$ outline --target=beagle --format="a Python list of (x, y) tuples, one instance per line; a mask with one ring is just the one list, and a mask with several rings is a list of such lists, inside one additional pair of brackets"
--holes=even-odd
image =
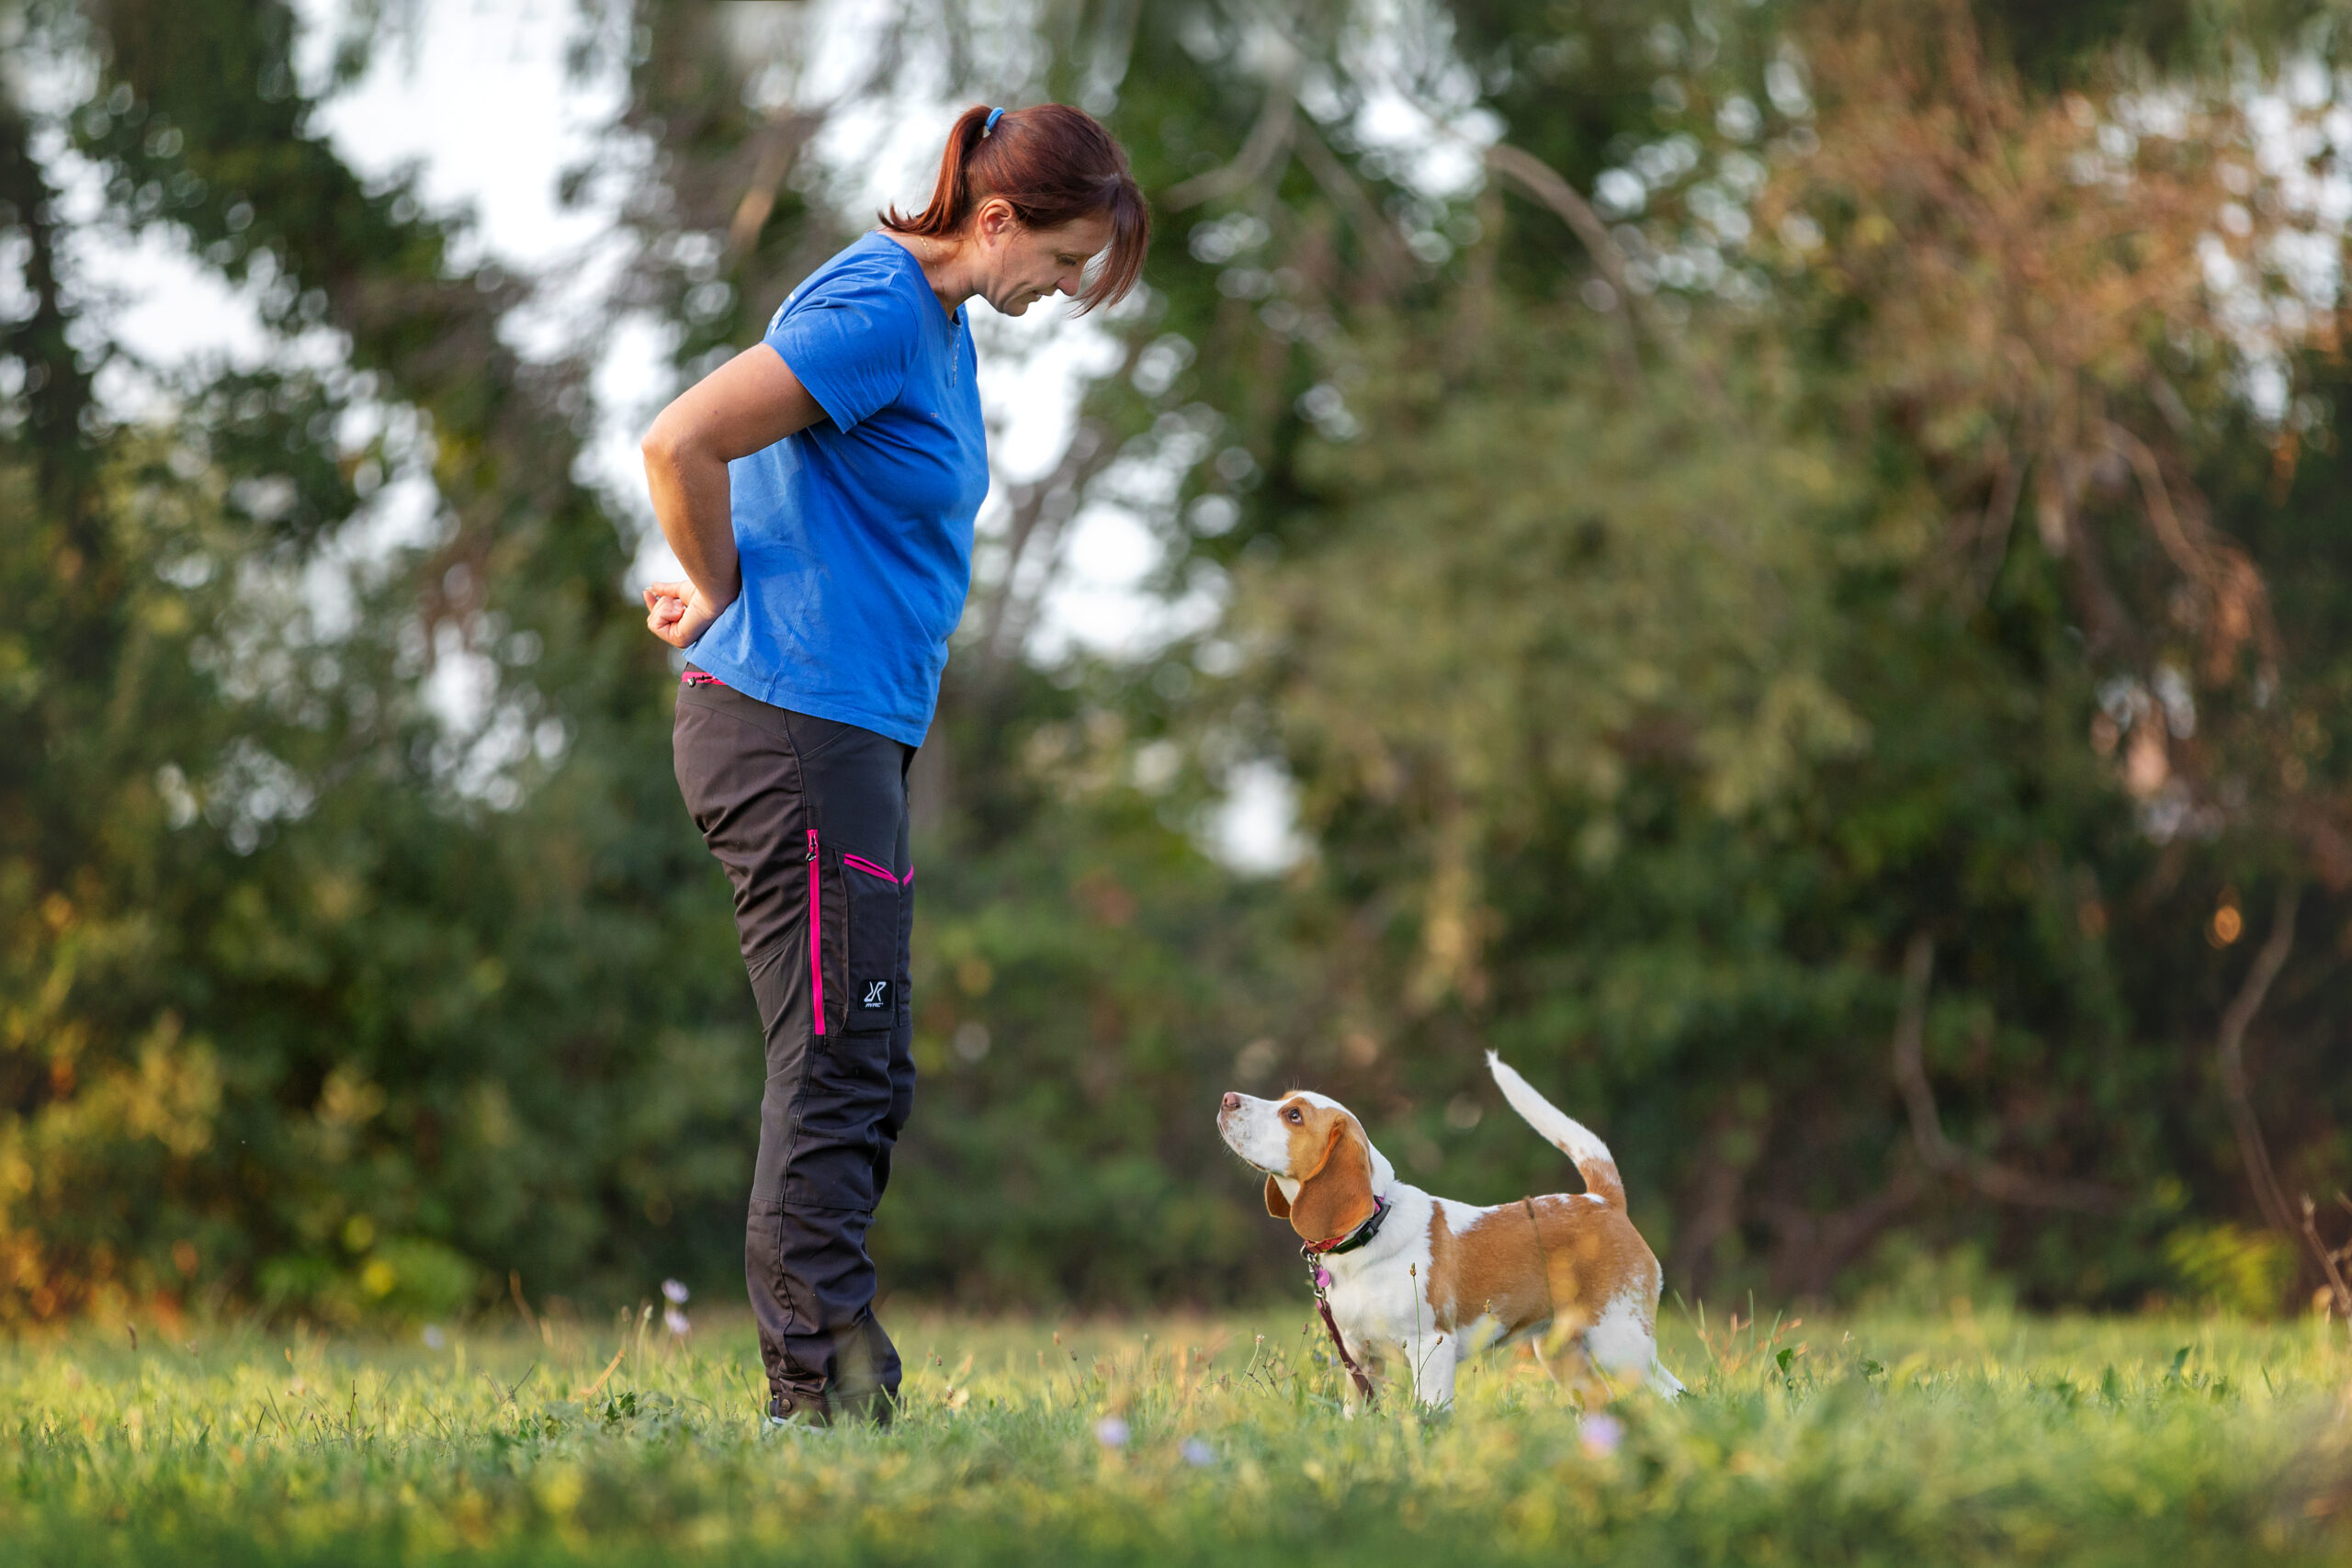
[(1588, 1190), (1483, 1207), (1436, 1197), (1401, 1181), (1346, 1107), (1321, 1094), (1299, 1090), (1272, 1100), (1227, 1092), (1217, 1117), (1227, 1147), (1263, 1174), (1267, 1211), (1295, 1228), (1345, 1360), (1404, 1360), (1419, 1403), (1435, 1407), (1452, 1403), (1458, 1359), (1492, 1346), (1536, 1337), (1579, 1351), (1582, 1365), (1612, 1393), (1644, 1379), (1671, 1398), (1683, 1387), (1657, 1359), (1655, 1324), (1662, 1274), (1657, 1261), (1627, 1216), (1624, 1189), (1614, 1160), (1599, 1137), (1553, 1106), (1490, 1051), (1489, 1068), (1512, 1109), (1576, 1163)]

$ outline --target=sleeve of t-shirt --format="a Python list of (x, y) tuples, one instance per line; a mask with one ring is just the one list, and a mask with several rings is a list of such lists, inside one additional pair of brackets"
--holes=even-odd
[(827, 277), (780, 310), (765, 339), (841, 431), (846, 432), (894, 400), (902, 388), (917, 349), (919, 323), (903, 291), (883, 266), (853, 264)]

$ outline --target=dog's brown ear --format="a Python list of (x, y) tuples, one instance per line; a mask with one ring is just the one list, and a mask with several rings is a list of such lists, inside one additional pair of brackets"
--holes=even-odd
[(1302, 1170), (1295, 1168), (1287, 1173), (1290, 1179), (1302, 1184), (1314, 1179), (1325, 1167), (1338, 1145), (1346, 1123), (1344, 1118), (1326, 1111), (1317, 1111), (1314, 1114), (1329, 1116), (1331, 1125), (1321, 1152), (1313, 1166)]
[(1270, 1175), (1266, 1179), (1264, 1189), (1265, 1206), (1269, 1214), (1276, 1218), (1288, 1218), (1291, 1213), (1291, 1205), (1283, 1194), (1277, 1179)]
[(1375, 1208), (1372, 1190), (1370, 1160), (1364, 1138), (1351, 1118), (1336, 1117), (1322, 1162), (1303, 1182), (1288, 1208), (1294, 1228), (1305, 1241), (1320, 1241), (1345, 1235), (1370, 1218)]

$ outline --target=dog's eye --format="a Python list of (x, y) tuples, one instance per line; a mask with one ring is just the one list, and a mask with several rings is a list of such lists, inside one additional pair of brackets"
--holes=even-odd
[(1303, 1124), (1303, 1117), (1301, 1111), (1295, 1107), (1285, 1111), (1285, 1119), (1293, 1124)]

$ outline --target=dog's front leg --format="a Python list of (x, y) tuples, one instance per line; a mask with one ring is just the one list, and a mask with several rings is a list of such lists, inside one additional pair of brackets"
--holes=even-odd
[[(1340, 1337), (1339, 1344), (1334, 1347), (1345, 1358), (1351, 1357), (1366, 1377), (1377, 1383), (1386, 1379), (1388, 1369), (1373, 1351), (1377, 1340), (1364, 1334), (1348, 1335), (1335, 1324), (1331, 1326)], [(1370, 1407), (1376, 1395), (1366, 1395), (1360, 1390), (1355, 1371), (1348, 1369), (1342, 1359), (1340, 1383), (1342, 1416), (1351, 1421), (1361, 1412)]]
[(1419, 1337), (1419, 1342), (1409, 1339), (1400, 1342), (1400, 1351), (1410, 1366), (1415, 1396), (1419, 1404), (1429, 1410), (1449, 1409), (1453, 1400), (1456, 1369), (1459, 1352), (1455, 1336), (1435, 1332)]

